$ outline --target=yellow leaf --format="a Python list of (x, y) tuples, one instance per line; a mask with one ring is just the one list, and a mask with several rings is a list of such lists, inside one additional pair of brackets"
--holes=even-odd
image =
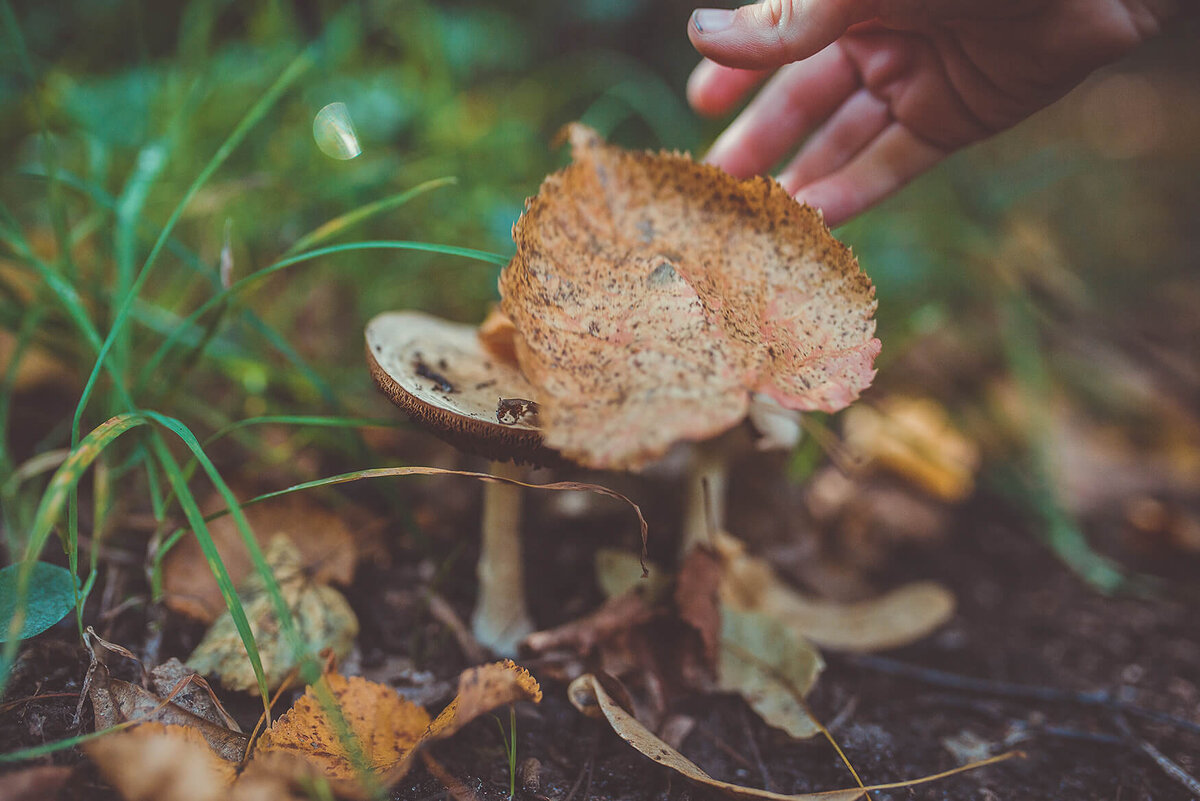
[[(336, 702), (347, 725), (357, 739), (368, 769), (381, 773), (408, 761), (431, 721), (428, 714), (422, 707), (402, 698), (390, 687), (358, 677), (345, 678), (337, 674), (328, 674), (322, 680)], [(358, 771), (340, 736), (325, 713), (314, 688), (310, 687), (289, 711), (275, 722), (259, 741), (255, 758), (275, 752), (293, 753), (320, 769), (325, 776), (338, 782), (355, 782)]]
[(932, 399), (896, 396), (885, 399), (876, 409), (857, 405), (845, 414), (843, 432), (846, 445), (862, 461), (875, 464), (909, 481), (937, 498), (950, 502), (960, 501), (971, 493), (980, 460), (979, 447), (954, 427), (943, 407)]

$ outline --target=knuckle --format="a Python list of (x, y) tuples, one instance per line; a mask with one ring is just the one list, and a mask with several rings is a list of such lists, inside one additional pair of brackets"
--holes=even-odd
[(782, 29), (788, 28), (797, 14), (798, 0), (763, 0), (758, 9), (760, 21), (767, 26)]

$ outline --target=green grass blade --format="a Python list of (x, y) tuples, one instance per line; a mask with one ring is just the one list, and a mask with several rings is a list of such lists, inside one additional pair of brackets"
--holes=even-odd
[[(137, 225), (153, 184), (167, 164), (166, 148), (160, 141), (154, 141), (141, 148), (136, 158), (134, 168), (117, 200), (114, 243), (114, 258), (116, 269), (114, 293), (117, 298), (127, 297), (133, 287), (137, 238)], [(116, 364), (119, 372), (124, 376), (129, 368), (130, 344), (130, 331), (124, 328), (116, 336), (113, 347)]]
[(411, 200), (434, 189), (457, 183), (456, 177), (444, 177), (427, 181), (398, 194), (372, 202), (330, 220), (297, 240), (283, 255), (287, 256), (307, 250), (340, 234), (354, 226), (373, 217), (402, 206)]
[(307, 51), (294, 60), (268, 90), (249, 110), (188, 188), (172, 213), (147, 257), (139, 274), (121, 302), (108, 334), (100, 348), (95, 365), (86, 383), (72, 420), (72, 444), (78, 441), (80, 422), (115, 339), (121, 332), (126, 324), (135, 299), (151, 273), (158, 256), (183, 212), (200, 189), (289, 88), (312, 65), (312, 59)]
[[(325, 256), (348, 251), (382, 249), (412, 250), (458, 256), (500, 266), (506, 265), (510, 259), (499, 254), (463, 247), (415, 241), (389, 241), (385, 240), (349, 243), (321, 248), (284, 258), (267, 267), (241, 279), (211, 297), (182, 321), (182, 327), (191, 327), (205, 314), (225, 301), (271, 275), (294, 265)], [(146, 362), (139, 377), (138, 386), (144, 386), (149, 380), (178, 340), (178, 336), (169, 336)]]

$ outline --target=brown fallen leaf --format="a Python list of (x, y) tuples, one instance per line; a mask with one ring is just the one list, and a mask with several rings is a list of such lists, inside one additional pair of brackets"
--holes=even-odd
[[(364, 763), (361, 768), (377, 775), (393, 770), (405, 772), (430, 722), (429, 714), (421, 707), (404, 699), (388, 686), (359, 678), (328, 674), (322, 680), (327, 691), (340, 708), (343, 719), (357, 739)], [(316, 689), (310, 686), (302, 697), (261, 736), (254, 759), (277, 753), (290, 754), (317, 768), (340, 792), (358, 795), (360, 768), (346, 748), (342, 738), (325, 713)]]
[(89, 696), (92, 703), (97, 731), (131, 721), (151, 721), (191, 731), (201, 738), (217, 757), (230, 763), (240, 763), (245, 753), (249, 741), (246, 735), (227, 726), (219, 714), (207, 717), (188, 710), (173, 700), (169, 701), (137, 685), (111, 677), (106, 665), (97, 662), (92, 675)]
[(236, 764), (218, 757), (207, 745), (201, 731), (188, 725), (167, 725), (150, 721), (124, 731), (115, 732), (88, 742), (81, 746), (89, 758), (96, 763), (105, 779), (128, 801), (225, 801), (237, 770)]
[(953, 425), (944, 406), (929, 398), (891, 396), (878, 403), (875, 408), (861, 405), (849, 409), (843, 419), (844, 444), (853, 456), (867, 467), (875, 465), (903, 478), (943, 501), (958, 502), (971, 493), (980, 461), (979, 447)]
[(808, 598), (780, 580), (767, 562), (746, 553), (744, 544), (727, 534), (717, 537), (718, 551), (724, 563), (720, 592), (723, 603), (732, 609), (760, 612), (779, 621), (816, 645), (834, 650), (865, 652), (899, 647), (925, 637), (949, 620), (955, 609), (954, 595), (942, 585), (932, 582), (919, 582), (903, 586), (868, 601), (846, 604)]
[(629, 152), (605, 145), (594, 131), (577, 124), (568, 127), (575, 163), (547, 178), (514, 227), (517, 254), (500, 276), (501, 309), (516, 325), (516, 351), (522, 372), (536, 390), (546, 445), (592, 468), (637, 468), (662, 455), (675, 441), (709, 439), (746, 418), (753, 393), (761, 393), (789, 409), (836, 411), (850, 403), (871, 381), (880, 343), (874, 336), (874, 289), (848, 249), (832, 237), (817, 211), (795, 202), (775, 181), (761, 177), (743, 181), (678, 153)]
[(466, 669), (460, 676), (457, 695), (430, 725), (425, 737), (431, 739), (444, 739), (451, 736), (477, 717), (498, 707), (518, 701), (527, 700), (536, 703), (541, 702), (542, 692), (538, 683), (527, 670), (509, 660)]
[[(281, 594), (291, 612), (299, 634), (312, 654), (329, 648), (339, 659), (347, 654), (358, 631), (358, 621), (345, 598), (336, 589), (319, 583), (306, 572), (301, 556), (286, 535), (276, 535), (268, 545), (265, 557), (279, 584)], [(285, 638), (276, 616), (274, 604), (265, 591), (258, 575), (254, 574), (248, 579), (246, 588), (240, 594), (245, 612), (256, 642), (269, 689), (276, 689), (297, 665), (300, 657)], [(258, 693), (257, 680), (230, 613), (226, 611), (212, 625), (186, 663), (197, 672), (217, 676), (226, 688)]]
[(290, 763), (288, 771), (311, 770), (324, 777), (338, 794), (353, 798), (368, 798), (373, 788), (386, 788), (395, 784), (408, 772), (419, 749), (428, 742), (448, 738), (474, 719), (501, 706), (523, 700), (540, 702), (542, 691), (529, 672), (508, 660), (462, 671), (456, 697), (433, 721), (423, 708), (404, 699), (388, 686), (361, 679), (328, 674), (322, 682), (340, 708), (343, 719), (357, 739), (363, 762), (356, 763), (318, 699), (318, 689), (310, 687), (292, 709), (274, 723), (261, 739), (251, 766), (263, 759), (260, 769), (271, 770), (272, 761), (280, 769)]
[(715, 779), (654, 734), (618, 704), (595, 675), (585, 674), (572, 682), (567, 693), (573, 705), (587, 716), (606, 720), (617, 735), (635, 749), (655, 762), (676, 772), (692, 781), (735, 797), (771, 801), (850, 801), (863, 797), (868, 791), (903, 788), (935, 780), (1017, 756), (1020, 752), (1012, 752), (941, 773), (907, 781), (836, 790), (788, 795), (738, 785)]
[[(245, 507), (244, 513), (260, 545), (264, 547), (278, 534), (285, 534), (298, 549), (301, 566), (318, 583), (350, 584), (358, 556), (358, 545), (343, 520), (304, 494), (292, 494), (269, 502)], [(227, 610), (219, 589), (195, 537), (184, 537), (166, 556), (163, 563), (164, 602), (174, 611), (205, 622), (211, 622)], [(252, 561), (231, 515), (212, 520), (209, 531), (235, 586), (240, 586), (253, 572)], [(208, 511), (224, 509), (223, 500), (215, 497), (205, 506)]]
[(61, 790), (73, 773), (73, 767), (56, 765), (36, 765), (9, 772), (3, 776), (4, 789), (3, 798), (7, 801), (44, 801), (58, 797)]

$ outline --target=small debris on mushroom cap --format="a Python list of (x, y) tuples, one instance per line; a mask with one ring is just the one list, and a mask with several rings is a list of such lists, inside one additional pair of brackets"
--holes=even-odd
[(373, 318), (366, 328), (366, 351), (371, 374), (382, 391), (415, 421), (464, 451), (493, 459), (551, 465), (560, 461), (558, 454), (544, 447), (537, 421), (535, 392), (516, 367), (496, 359), (484, 349), (473, 326), (446, 321), (418, 312), (389, 312)]

